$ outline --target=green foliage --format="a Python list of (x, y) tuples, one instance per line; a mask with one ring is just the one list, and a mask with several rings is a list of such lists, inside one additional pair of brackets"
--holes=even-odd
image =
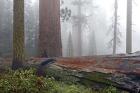
[(42, 91), (42, 93), (45, 91), (47, 91), (47, 87), (46, 78), (40, 77), (36, 77), (34, 73), (34, 70), (32, 69), (30, 70), (20, 70), (13, 72), (15, 71), (10, 71), (6, 74), (0, 77), (1, 78), (0, 83), (0, 93), (38, 93), (41, 89)]
[(13, 71), (9, 69), (9, 70), (2, 74), (0, 74), (0, 93), (117, 93), (116, 90), (117, 92), (116, 88), (112, 87), (106, 88), (100, 91), (96, 92), (91, 89), (81, 85), (70, 82), (72, 83), (69, 83), (63, 82), (62, 80), (58, 81), (56, 81), (50, 74), (49, 77), (37, 77), (35, 74), (36, 70), (34, 69), (25, 70), (21, 70)]
[(101, 93), (121, 93), (116, 91), (118, 90), (117, 89), (111, 86), (109, 87), (108, 87), (102, 90)]
[(53, 78), (51, 78), (37, 77), (35, 74), (35, 70), (33, 69), (29, 69), (31, 70), (22, 70), (14, 71), (10, 70), (4, 74), (2, 75), (0, 75), (0, 93), (92, 93), (90, 89), (83, 87), (85, 86), (70, 84), (66, 84), (62, 82), (57, 81)]
[(68, 84), (72, 84), (77, 83), (78, 80), (79, 82), (79, 79), (73, 76), (78, 75), (79, 75), (78, 72), (72, 71), (68, 70), (70, 71), (66, 70), (62, 69), (64, 70), (60, 69), (48, 68), (47, 67), (45, 71), (48, 77), (53, 77), (58, 81), (64, 82)]

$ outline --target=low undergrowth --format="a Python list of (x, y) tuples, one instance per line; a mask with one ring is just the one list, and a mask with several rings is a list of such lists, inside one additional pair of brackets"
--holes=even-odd
[(98, 91), (94, 91), (90, 88), (88, 88), (82, 85), (78, 84), (69, 84), (61, 81), (57, 81), (52, 77), (37, 77), (35, 74), (35, 69), (30, 69), (28, 70), (19, 70), (15, 71), (9, 70), (2, 74), (1, 72), (0, 77), (0, 93), (118, 93), (116, 89), (117, 88), (112, 87), (106, 88), (97, 92)]

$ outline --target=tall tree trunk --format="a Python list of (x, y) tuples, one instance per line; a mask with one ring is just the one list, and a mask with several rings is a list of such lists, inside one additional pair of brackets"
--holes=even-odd
[(0, 0), (0, 33), (1, 31), (2, 24), (3, 12), (3, 2), (4, 1)]
[(13, 61), (12, 68), (15, 69), (21, 68), (23, 66), (24, 58), (24, 0), (14, 0), (14, 12), (13, 23), (14, 21), (13, 28)]
[(62, 56), (62, 47), (61, 40), (60, 23), (60, 0), (39, 0), (40, 2), (40, 22), (39, 27), (40, 25), (39, 31), (40, 29), (39, 34), (39, 52), (41, 57), (57, 57)]
[(127, 26), (126, 39), (126, 53), (131, 53), (132, 51), (132, 0), (127, 0)]
[[(82, 8), (80, 4), (77, 5), (78, 9), (78, 15), (76, 16), (80, 17), (77, 19), (79, 19), (78, 22), (77, 26), (78, 24), (77, 28), (78, 32), (77, 37), (77, 46), (78, 44), (77, 48), (78, 52), (77, 50), (78, 54), (78, 56), (81, 56), (82, 54), (82, 25), (81, 21), (82, 15), (81, 10), (82, 12), (81, 8)], [(79, 0), (78, 3), (79, 1), (79, 3), (83, 1)]]
[(73, 5), (77, 7), (77, 14), (73, 16), (74, 22), (75, 22), (74, 27), (75, 25), (75, 30), (76, 42), (75, 40), (76, 46), (76, 56), (82, 56), (82, 29), (83, 21), (82, 21), (84, 17), (83, 18), (82, 11), (83, 1), (81, 0), (75, 0), (71, 3), (73, 3)]
[(113, 46), (113, 55), (117, 54), (116, 53), (117, 39), (117, 29), (118, 15), (118, 2), (119, 1), (115, 0), (114, 9), (115, 9), (114, 18), (114, 33)]
[[(3, 1), (2, 0), (0, 0), (0, 33), (2, 33), (2, 23), (3, 23), (2, 17), (3, 18)], [(0, 38), (1, 39), (1, 37)], [(1, 36), (1, 35), (0, 35)], [(1, 41), (1, 40), (0, 40)], [(1, 47), (0, 48), (1, 48)]]

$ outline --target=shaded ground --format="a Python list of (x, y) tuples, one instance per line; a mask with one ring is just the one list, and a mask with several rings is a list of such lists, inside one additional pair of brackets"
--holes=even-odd
[[(109, 56), (101, 56), (85, 57), (65, 58), (61, 57), (59, 58), (55, 58), (56, 60), (57, 61), (53, 64), (64, 68), (68, 68), (73, 70), (77, 70), (89, 72), (94, 72), (94, 71), (106, 73), (118, 73), (133, 74), (140, 75), (140, 55), (136, 55), (132, 54), (131, 55), (127, 55), (121, 54), (123, 55)], [(11, 65), (12, 61), (12, 59), (10, 58), (0, 58), (0, 68), (3, 68), (3, 66), (7, 66)], [(40, 64), (41, 62), (46, 60), (48, 58), (31, 58), (25, 61), (28, 63), (31, 64)]]
[[(72, 70), (83, 72), (87, 72), (82, 74), (84, 77), (85, 78), (92, 81), (100, 80), (104, 80), (103, 81), (102, 83), (106, 83), (106, 80), (108, 79), (121, 85), (121, 88), (125, 88), (125, 90), (133, 91), (137, 90), (137, 91), (133, 93), (138, 93), (138, 92), (140, 89), (140, 55), (133, 54), (129, 55), (120, 54), (120, 55), (113, 56), (107, 55), (109, 56), (101, 56), (85, 57), (81, 57), (65, 58), (61, 57), (57, 58), (52, 58), (57, 60), (56, 61), (56, 62), (51, 64), (51, 66), (59, 67), (63, 72), (63, 69)], [(46, 58), (31, 58), (27, 60), (26, 59), (26, 63), (28, 63), (32, 66), (33, 65), (37, 65), (37, 66), (42, 62), (48, 59)], [(7, 67), (11, 65), (12, 59), (8, 58), (1, 58), (0, 61), (0, 70), (1, 72), (3, 67)], [(98, 73), (95, 73), (91, 73), (94, 72), (99, 72), (109, 74), (111, 73), (112, 75), (110, 78), (102, 78), (102, 74), (101, 76), (98, 76)], [(96, 75), (97, 74), (98, 78), (97, 79)], [(92, 78), (89, 77), (93, 76), (92, 77)]]
[(125, 73), (130, 74), (128, 73), (140, 75), (140, 57), (116, 57), (104, 56), (100, 56), (98, 57), (90, 57), (74, 58), (58, 58), (56, 63), (55, 64), (60, 66), (73, 69), (78, 70), (90, 72), (96, 71), (106, 73)]

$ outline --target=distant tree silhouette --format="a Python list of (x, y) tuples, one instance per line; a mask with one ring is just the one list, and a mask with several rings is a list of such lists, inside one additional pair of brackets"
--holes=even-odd
[(10, 0), (6, 1), (8, 0), (0, 0), (0, 56), (5, 57), (11, 57), (12, 55), (12, 14), (13, 16), (12, 9), (12, 3), (14, 3)]
[(127, 22), (126, 26), (127, 24), (126, 31), (126, 53), (131, 53), (132, 51), (132, 0), (127, 0)]
[[(83, 30), (85, 27), (85, 26), (90, 25), (88, 23), (88, 19), (90, 16), (85, 15), (83, 11), (83, 9), (84, 5), (88, 5), (93, 2), (91, 1), (93, 0), (75, 0), (72, 2), (73, 6), (75, 6), (77, 9), (77, 13), (76, 14), (72, 16), (73, 26), (74, 30), (75, 29), (74, 33), (76, 38), (76, 42), (75, 40), (76, 44), (76, 48), (77, 56), (82, 56), (83, 53), (82, 52), (83, 48), (82, 50), (82, 44), (83, 46), (82, 42), (83, 42), (82, 38), (82, 34)], [(92, 46), (91, 48), (90, 46), (90, 50), (92, 47), (92, 50), (94, 50)], [(90, 45), (93, 46), (97, 46), (95, 45)], [(93, 41), (94, 43), (94, 40)]]
[(74, 49), (73, 51), (74, 47), (73, 49), (73, 43), (71, 31), (69, 34), (67, 47), (67, 56), (69, 57), (73, 57), (74, 55)]
[[(109, 33), (111, 30), (111, 36), (113, 36), (109, 42), (109, 47), (112, 47), (112, 54), (115, 55), (116, 53), (117, 47), (119, 47), (121, 43), (121, 33), (119, 29), (119, 23), (118, 10), (118, 0), (114, 0), (114, 11), (113, 22), (109, 30), (110, 30)], [(113, 30), (113, 31), (112, 32), (112, 30)]]

